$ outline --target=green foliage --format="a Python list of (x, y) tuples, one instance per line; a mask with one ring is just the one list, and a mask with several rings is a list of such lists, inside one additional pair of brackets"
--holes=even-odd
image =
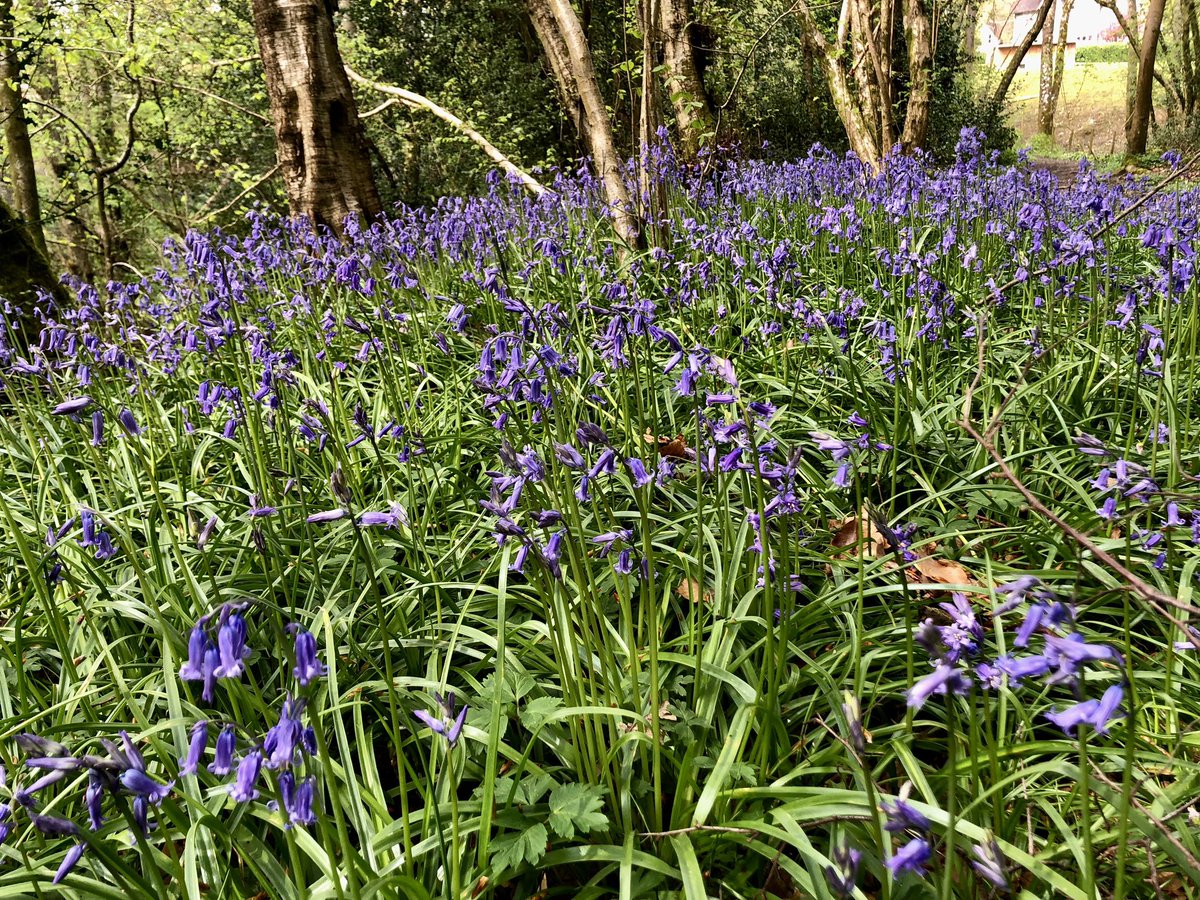
[(1130, 55), (1129, 45), (1123, 41), (1112, 43), (1080, 46), (1076, 51), (1075, 60), (1076, 64), (1080, 65), (1097, 63), (1114, 64), (1127, 62)]

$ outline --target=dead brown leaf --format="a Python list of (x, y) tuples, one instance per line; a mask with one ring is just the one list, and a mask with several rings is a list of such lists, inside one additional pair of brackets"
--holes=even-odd
[(913, 567), (906, 570), (910, 581), (919, 582), (923, 581), (947, 585), (970, 585), (978, 583), (975, 578), (962, 566), (956, 562), (942, 559), (932, 556), (923, 556), (914, 563)]
[(713, 595), (711, 591), (704, 590), (701, 584), (696, 580), (690, 577), (685, 577), (676, 589), (676, 594), (685, 600), (694, 603), (703, 602), (710, 605), (713, 601)]

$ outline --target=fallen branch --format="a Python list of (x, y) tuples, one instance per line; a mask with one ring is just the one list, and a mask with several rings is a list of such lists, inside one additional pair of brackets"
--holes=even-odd
[(521, 182), (526, 189), (538, 196), (551, 192), (530, 175), (517, 166), (481, 134), (460, 118), (423, 95), (394, 86), (370, 80), (354, 71), (349, 65), (344, 65), (345, 71), (352, 81), (397, 98), (408, 107), (427, 110), (452, 126), (479, 146), (483, 151), (498, 167)]
[(1195, 607), (1159, 590), (1134, 573), (1117, 558), (1100, 547), (1086, 534), (1073, 526), (1053, 511), (1034, 494), (1013, 471), (996, 447), (993, 438), (999, 430), (1003, 415), (1037, 358), (1032, 359), (1024, 368), (1017, 383), (1003, 400), (984, 433), (980, 433), (971, 422), (969, 417), (974, 392), (981, 380), (985, 363), (986, 321), (982, 315), (977, 324), (979, 335), (979, 368), (965, 396), (964, 414), (959, 424), (993, 460), (1003, 476), (1021, 495), (1029, 506), (1121, 579), (1133, 592), (1141, 597), (1157, 612), (1178, 628), (1196, 649), (1200, 651), (1200, 638), (1188, 624), (1168, 611), (1173, 608), (1186, 613), (1194, 613)]

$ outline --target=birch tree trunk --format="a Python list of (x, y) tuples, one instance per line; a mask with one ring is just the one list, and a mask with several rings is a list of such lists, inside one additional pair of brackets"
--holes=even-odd
[(998, 109), (1002, 107), (1012, 83), (1029, 50), (1044, 26), (1056, 0), (1043, 0), (1034, 21), (1005, 68), (992, 98), (992, 105)]
[(694, 159), (699, 151), (705, 135), (715, 131), (713, 112), (697, 65), (691, 26), (694, 16), (692, 0), (661, 0), (660, 19), (666, 84), (676, 124), (681, 152), (686, 159)]
[(631, 196), (624, 182), (622, 160), (617, 151), (610, 118), (601, 93), (591, 50), (578, 15), (569, 0), (527, 0), (536, 29), (539, 19), (552, 24), (557, 36), (548, 41), (543, 38), (543, 45), (553, 67), (555, 53), (564, 50), (571, 80), (579, 97), (584, 139), (600, 181), (617, 234), (628, 246), (639, 246), (639, 230)]
[(545, 0), (531, 0), (527, 5), (532, 25), (545, 54), (556, 88), (563, 111), (570, 120), (581, 142), (587, 147), (586, 123), (578, 88), (572, 70), (568, 50), (557, 25), (553, 12)]
[(1039, 87), (1038, 128), (1040, 134), (1053, 136), (1054, 100), (1052, 89), (1053, 81), (1053, 49), (1054, 28), (1057, 9), (1057, 2), (1052, 6), (1052, 12), (1045, 21), (1042, 30), (1040, 46), (1040, 72)]
[(21, 91), (22, 69), (18, 53), (20, 48), (15, 32), (11, 0), (0, 0), (0, 117), (4, 118), (6, 146), (16, 209), (25, 223), (30, 239), (43, 256), (47, 253), (34, 159)]
[(1152, 93), (1155, 61), (1164, 14), (1165, 0), (1150, 0), (1146, 10), (1134, 100), (1130, 119), (1126, 134), (1126, 156), (1131, 157), (1146, 153), (1150, 117), (1152, 113)]
[(905, 151), (911, 151), (924, 145), (928, 128), (931, 103), (933, 56), (931, 23), (920, 0), (904, 0), (903, 13), (906, 41), (908, 52), (909, 94), (901, 142)]
[(340, 233), (347, 215), (355, 214), (368, 219), (377, 215), (382, 207), (372, 171), (369, 152), (351, 88), (337, 46), (331, 14), (322, 0), (252, 0), (254, 22), (262, 60), (276, 137), (277, 153), (293, 215), (306, 217), (316, 226), (326, 226)]

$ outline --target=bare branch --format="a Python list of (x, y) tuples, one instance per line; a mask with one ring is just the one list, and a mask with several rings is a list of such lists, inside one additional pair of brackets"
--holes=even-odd
[(349, 65), (344, 65), (345, 71), (351, 80), (380, 92), (394, 96), (407, 106), (426, 110), (449, 124), (477, 144), (489, 158), (504, 171), (518, 179), (525, 188), (535, 195), (542, 195), (550, 192), (533, 177), (517, 166), (481, 134), (460, 118), (424, 96), (398, 87), (370, 80), (353, 70)]

